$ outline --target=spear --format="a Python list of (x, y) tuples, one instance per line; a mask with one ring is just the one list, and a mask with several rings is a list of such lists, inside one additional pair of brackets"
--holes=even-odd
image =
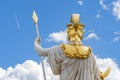
[[(33, 16), (32, 17), (35, 23), (36, 27), (37, 37), (41, 37), (40, 36), (38, 28), (38, 19), (37, 15), (35, 11), (33, 11)], [(42, 57), (40, 57), (41, 62), (42, 64), (42, 68), (43, 72), (44, 80), (46, 80), (45, 69), (44, 70), (44, 65)]]

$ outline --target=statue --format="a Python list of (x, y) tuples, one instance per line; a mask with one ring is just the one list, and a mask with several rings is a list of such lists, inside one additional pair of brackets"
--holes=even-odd
[(40, 56), (46, 56), (48, 57), (47, 60), (50, 65), (51, 68), (53, 73), (56, 75), (60, 75), (60, 80), (104, 80), (105, 77), (109, 74), (110, 70), (110, 68), (109, 67), (105, 73), (100, 72), (96, 64), (96, 61), (93, 53), (91, 48), (82, 44), (82, 39), (84, 32), (83, 30), (84, 26), (83, 24), (79, 23), (79, 14), (73, 14), (71, 18), (71, 23), (67, 25), (68, 29), (67, 28), (68, 39), (69, 43), (68, 44), (64, 44), (58, 45), (48, 48), (42, 48), (40, 42), (40, 37), (37, 37), (34, 42), (35, 48), (37, 52)]

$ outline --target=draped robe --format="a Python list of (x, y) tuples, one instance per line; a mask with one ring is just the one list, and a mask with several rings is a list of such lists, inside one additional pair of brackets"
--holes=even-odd
[(66, 57), (61, 48), (59, 44), (58, 46), (55, 46), (49, 49), (48, 58), (47, 60), (50, 65), (51, 68), (53, 73), (56, 75), (60, 75), (60, 80), (100, 80), (100, 76), (98, 67), (97, 67), (95, 58), (94, 57), (93, 53), (91, 53), (89, 57), (85, 59), (76, 58), (72, 58)]

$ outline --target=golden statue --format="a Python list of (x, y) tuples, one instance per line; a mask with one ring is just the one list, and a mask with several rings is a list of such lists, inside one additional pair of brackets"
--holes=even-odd
[[(103, 73), (99, 70), (96, 64), (96, 59), (95, 61), (94, 55), (91, 48), (82, 44), (82, 40), (84, 32), (83, 30), (84, 26), (84, 25), (80, 23), (79, 14), (73, 14), (71, 18), (71, 23), (67, 25), (68, 29), (67, 28), (68, 39), (69, 43), (67, 44), (63, 44), (55, 46), (48, 48), (42, 48), (40, 44), (39, 45), (40, 39), (39, 35), (37, 38), (36, 38), (34, 43), (36, 51), (37, 51), (40, 56), (47, 56), (48, 58), (47, 60), (50, 65), (51, 68), (53, 73), (56, 75), (60, 75), (60, 80), (104, 80), (104, 78), (108, 75), (110, 71), (110, 67)], [(38, 18), (34, 18), (35, 16), (33, 18), (35, 22), (36, 23)], [(38, 32), (38, 27), (37, 29), (37, 34)]]
[(83, 59), (88, 58), (91, 53), (92, 49), (89, 47), (83, 45), (82, 42), (82, 38), (84, 33), (83, 29), (84, 25), (79, 23), (79, 14), (73, 14), (71, 18), (71, 20), (72, 24), (68, 24), (67, 27), (68, 25), (68, 30), (67, 31), (69, 44), (62, 44), (61, 47), (63, 49), (64, 53), (67, 57), (75, 58), (79, 58)]

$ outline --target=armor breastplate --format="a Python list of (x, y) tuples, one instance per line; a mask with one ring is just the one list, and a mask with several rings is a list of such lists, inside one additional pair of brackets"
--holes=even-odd
[(78, 45), (74, 46), (76, 45), (65, 44), (61, 44), (61, 47), (64, 53), (67, 57), (74, 58), (78, 58), (83, 59), (88, 58), (92, 51), (93, 50), (89, 47), (82, 45)]

